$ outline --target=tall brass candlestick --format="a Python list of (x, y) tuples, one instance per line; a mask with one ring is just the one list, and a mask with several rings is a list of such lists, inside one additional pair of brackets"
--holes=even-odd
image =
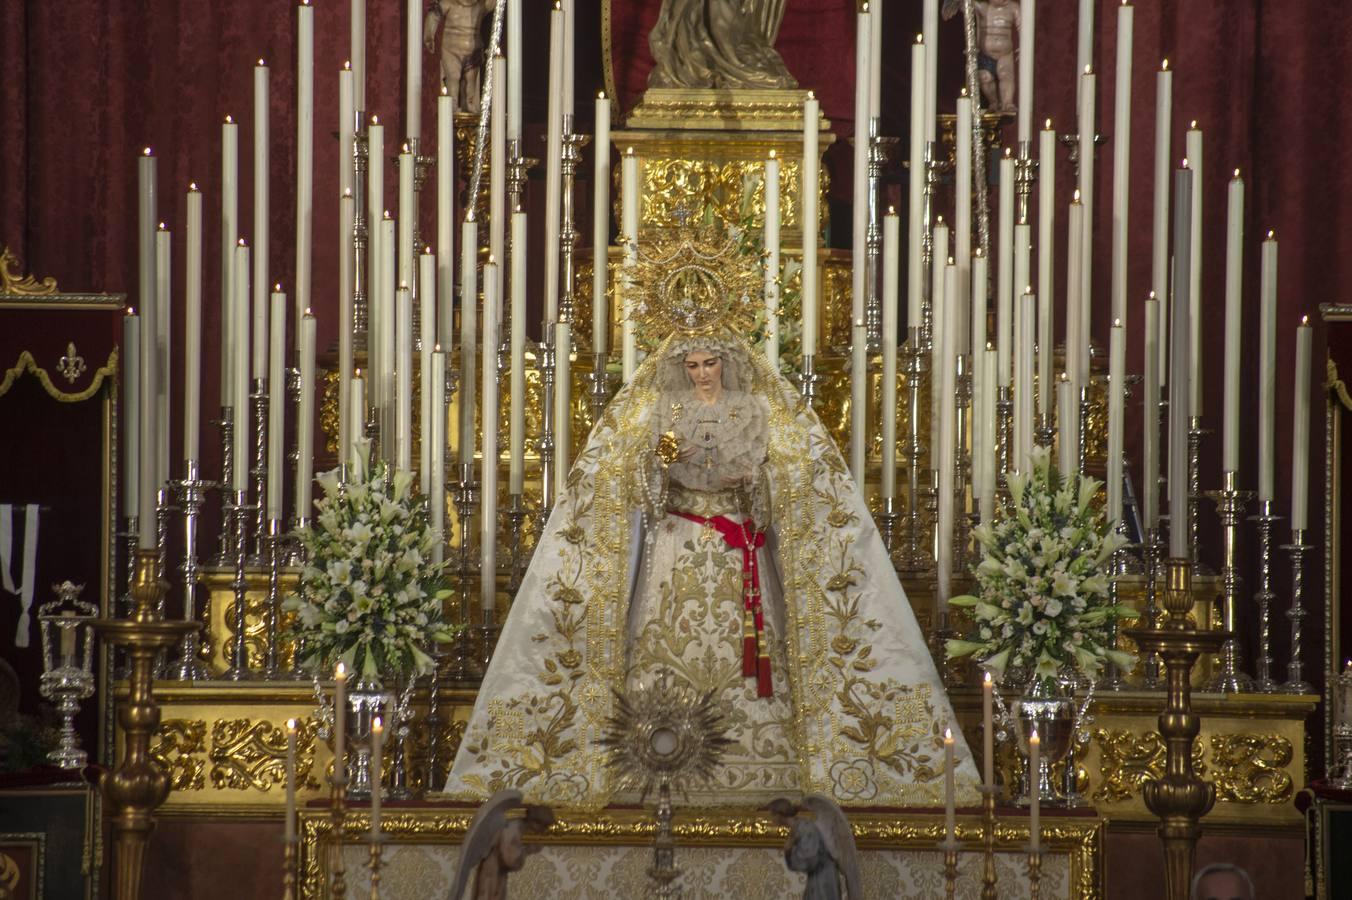
[(131, 594), (133, 605), (128, 619), (96, 619), (92, 624), (108, 645), (125, 648), (128, 671), (128, 698), (118, 706), (117, 715), (124, 734), (121, 764), (102, 781), (102, 791), (110, 810), (114, 839), (113, 897), (117, 900), (138, 900), (145, 850), (154, 827), (154, 812), (170, 793), (168, 775), (150, 752), (151, 741), (160, 724), (160, 711), (153, 697), (153, 669), (156, 655), (180, 642), (184, 634), (199, 627), (195, 622), (167, 621), (157, 612), (167, 590), (156, 550), (137, 550)]
[[(1238, 527), (1246, 505), (1255, 492), (1236, 489), (1236, 472), (1225, 471), (1223, 490), (1207, 492), (1209, 496), (1216, 504), (1223, 528), (1224, 543), (1223, 586), (1223, 628), (1233, 635), (1236, 630), (1236, 610), (1240, 581), (1236, 561)], [(1211, 691), (1226, 693), (1248, 692), (1253, 686), (1253, 680), (1241, 670), (1238, 640), (1232, 636), (1222, 648), (1221, 669), (1210, 686)]]
[(1188, 900), (1196, 846), (1201, 833), (1200, 820), (1211, 808), (1215, 798), (1214, 785), (1201, 779), (1193, 770), (1192, 749), (1200, 728), (1200, 718), (1192, 713), (1189, 679), (1192, 667), (1202, 653), (1215, 653), (1231, 636), (1225, 631), (1201, 631), (1189, 626), (1186, 617), (1193, 604), (1190, 560), (1171, 556), (1165, 563), (1166, 581), (1162, 602), (1168, 618), (1153, 629), (1128, 629), (1127, 634), (1134, 639), (1143, 654), (1159, 653), (1167, 672), (1167, 703), (1157, 722), (1166, 746), (1166, 763), (1164, 776), (1144, 782), (1142, 793), (1148, 809), (1162, 820), (1158, 830), (1164, 851), (1167, 900)]

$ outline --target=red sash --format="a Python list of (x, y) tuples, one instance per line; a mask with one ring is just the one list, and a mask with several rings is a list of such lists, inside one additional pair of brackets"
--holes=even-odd
[(757, 530), (751, 518), (739, 524), (722, 515), (709, 518), (678, 510), (668, 510), (671, 514), (717, 530), (730, 548), (743, 550), (743, 596), (744, 600), (743, 635), (743, 676), (757, 678), (757, 692), (759, 697), (772, 697), (770, 660), (767, 646), (764, 639), (763, 615), (758, 567), (755, 550), (764, 545), (765, 533)]

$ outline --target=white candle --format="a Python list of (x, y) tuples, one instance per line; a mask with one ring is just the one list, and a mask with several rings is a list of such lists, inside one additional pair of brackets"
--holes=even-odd
[(429, 518), (436, 540), (433, 547), (432, 560), (437, 563), (444, 561), (445, 547), (445, 516), (446, 504), (445, 481), (446, 421), (445, 387), (446, 383), (446, 353), (439, 348), (433, 350), (431, 400), (430, 439), (433, 448), (432, 455), (431, 484), (429, 498)]
[(1160, 461), (1159, 457), (1160, 427), (1160, 335), (1159, 318), (1162, 306), (1152, 291), (1144, 306), (1145, 331), (1143, 337), (1144, 348), (1143, 375), (1142, 498), (1144, 526), (1147, 530), (1157, 529), (1159, 520), (1159, 491)]
[[(1191, 238), (1188, 298), (1190, 348), (1189, 353), (1189, 372), (1191, 387), (1186, 407), (1170, 407), (1172, 417), (1175, 409), (1181, 410), (1186, 408), (1188, 416), (1199, 417), (1203, 414), (1204, 371), (1202, 365), (1201, 307), (1203, 244), (1203, 135), (1194, 120), (1187, 133), (1185, 142), (1188, 164), (1193, 173), (1191, 181), (1191, 207), (1190, 230)], [(1173, 298), (1178, 302), (1179, 292), (1176, 284)]]
[(955, 813), (955, 770), (956, 766), (955, 751), (955, 742), (951, 729), (946, 728), (944, 739), (945, 763), (945, 838), (950, 844), (956, 840)]
[(869, 76), (868, 83), (869, 101), (868, 114), (870, 120), (880, 119), (882, 43), (882, 26), (883, 0), (869, 0), (864, 6), (868, 9), (870, 20), (868, 30), (869, 34), (868, 53), (869, 64), (868, 68)]
[(302, 315), (298, 339), (299, 381), (299, 404), (296, 427), (297, 463), (294, 516), (300, 520), (307, 520), (311, 515), (311, 504), (313, 489), (313, 438), (315, 423), (316, 320), (308, 308)]
[(269, 326), (268, 387), (269, 397), (267, 427), (267, 469), (266, 514), (269, 520), (283, 520), (283, 493), (285, 477), (284, 452), (284, 423), (287, 398), (285, 371), (286, 341), (287, 297), (276, 284), (269, 298)]
[(1039, 852), (1040, 846), (1040, 828), (1039, 824), (1040, 802), (1040, 791), (1037, 786), (1039, 782), (1040, 760), (1040, 739), (1035, 728), (1028, 738), (1030, 783), (1034, 786), (1030, 792), (1031, 798), (1029, 824), (1030, 832), (1030, 848), (1033, 853)]
[(157, 478), (158, 414), (157, 398), (159, 386), (158, 359), (155, 324), (158, 320), (156, 248), (156, 234), (155, 230), (157, 195), (156, 160), (148, 147), (138, 161), (138, 283), (143, 330), (140, 357), (139, 387), (140, 409), (139, 466), (138, 481), (139, 549), (150, 550), (156, 548), (156, 499), (160, 483)]
[[(493, 57), (493, 93), (490, 114), (489, 148), (490, 152), (489, 186), (490, 230), (490, 256), (500, 261), (506, 260), (506, 239), (508, 218), (506, 181), (507, 161), (505, 119), (505, 61), (501, 55)], [(502, 322), (504, 280), (499, 277), (494, 304), (498, 317), (497, 324), (500, 330)], [(571, 294), (572, 288), (571, 284), (568, 289)]]
[(477, 224), (473, 218), (466, 218), (462, 226), (461, 245), (461, 312), (460, 363), (461, 381), (459, 397), (460, 414), (458, 451), (460, 464), (465, 465), (473, 463), (475, 451), (475, 422), (476, 372), (475, 368), (478, 296), (476, 275), (477, 237)]
[(431, 490), (430, 472), (432, 461), (432, 443), (430, 437), (431, 407), (432, 400), (431, 383), (433, 375), (431, 357), (435, 344), (433, 336), (435, 317), (434, 309), (436, 262), (434, 255), (427, 251), (419, 256), (419, 289), (417, 297), (420, 311), (419, 318), (424, 330), (420, 345), (419, 368), (419, 432), (420, 436), (419, 489), (425, 497)]
[(1291, 525), (1293, 531), (1303, 531), (1307, 529), (1309, 500), (1308, 488), (1309, 436), (1312, 331), (1308, 323), (1308, 317), (1302, 317), (1302, 321), (1296, 330), (1296, 344), (1292, 434)]
[[(610, 214), (609, 210), (611, 149), (610, 142), (610, 101), (603, 91), (596, 96), (594, 109), (593, 222), (592, 343), (597, 366), (602, 365), (607, 349), (609, 334), (609, 316), (606, 294), (608, 287), (608, 257)], [(513, 263), (513, 284), (516, 280), (514, 258)], [(514, 299), (512, 316), (516, 315)], [(512, 330), (515, 336), (515, 317)], [(514, 237), (513, 248), (517, 245)]]
[(803, 356), (815, 356), (818, 322), (818, 263), (819, 217), (818, 213), (820, 152), (819, 147), (819, 102), (809, 90), (803, 106), (803, 145), (801, 201), (801, 217), (803, 256), (801, 279), (801, 307), (802, 323), (800, 345)]
[(997, 439), (997, 412), (995, 400), (997, 387), (996, 370), (998, 363), (998, 352), (988, 344), (986, 349), (972, 355), (984, 358), (979, 369), (974, 371), (980, 375), (982, 402), (980, 406), (981, 422), (974, 430), (981, 435), (982, 442), (977, 451), (981, 457), (980, 478), (975, 487), (979, 498), (980, 515), (984, 521), (990, 521), (994, 515), (997, 474), (996, 443)]
[(496, 306), (498, 266), (491, 257), (483, 268), (484, 313), (483, 318), (482, 393), (481, 397), (483, 450), (482, 455), (480, 537), (481, 559), (481, 605), (484, 611), (492, 611), (496, 604), (497, 582), (496, 554), (498, 495), (498, 389), (495, 354), (491, 349), (497, 347), (497, 321)]
[(288, 846), (294, 843), (296, 838), (296, 761), (297, 723), (294, 718), (289, 718), (286, 723), (286, 737), (287, 741), (285, 785), (286, 795), (286, 805), (284, 823), (284, 841)]
[(1131, 92), (1134, 7), (1125, 1), (1118, 7), (1113, 148), (1112, 269), (1111, 309), (1113, 319), (1122, 321), (1124, 328), (1127, 323), (1127, 269), (1131, 132)]
[[(350, 31), (350, 41), (349, 56), (354, 74), (355, 93), (354, 95), (355, 109), (363, 111), (367, 109), (365, 100), (366, 76), (366, 35), (365, 31), (366, 13), (366, 0), (351, 0)], [(421, 36), (418, 44), (421, 46)]]
[(881, 486), (883, 500), (894, 500), (896, 493), (897, 362), (898, 332), (900, 244), (900, 220), (894, 209), (889, 208), (883, 220), (882, 352), (883, 356), (881, 429), (882, 437), (882, 461)]
[(1063, 375), (1056, 387), (1058, 414), (1057, 426), (1058, 468), (1064, 478), (1078, 471), (1078, 395), (1069, 379)]
[[(968, 330), (972, 311), (970, 303), (972, 240), (971, 226), (972, 218), (972, 130), (973, 102), (964, 89), (956, 104), (955, 173), (955, 209), (953, 234), (954, 246), (953, 254), (957, 267), (957, 296), (960, 300), (954, 321), (957, 331), (955, 335), (955, 353), (962, 354), (968, 352)], [(979, 346), (969, 348), (976, 351)], [(983, 290), (981, 297), (987, 296)]]
[[(381, 262), (381, 254), (379, 224), (382, 220), (385, 208), (384, 195), (384, 126), (380, 124), (377, 116), (372, 116), (368, 129), (368, 183), (367, 187), (368, 257), (368, 272), (372, 282), (377, 280)], [(372, 284), (368, 286), (368, 298), (373, 302), (377, 286)]]
[(775, 150), (771, 149), (765, 162), (764, 175), (765, 216), (763, 234), (763, 250), (765, 262), (764, 300), (766, 320), (764, 351), (773, 368), (778, 370), (779, 358), (779, 326), (778, 321), (780, 254), (780, 164)]
[(373, 717), (371, 728), (371, 753), (369, 760), (368, 780), (371, 786), (370, 795), (370, 812), (371, 816), (370, 839), (377, 842), (381, 836), (381, 804), (383, 792), (383, 761), (384, 727), (382, 719), (379, 715)]
[[(946, 266), (949, 259), (949, 229), (940, 215), (932, 231), (932, 263), (930, 276), (932, 288), (931, 355), (931, 410), (941, 410), (942, 373), (944, 366), (944, 334), (947, 322), (946, 305), (949, 299), (944, 292)], [(930, 454), (929, 468), (937, 469), (938, 452), (934, 450), (942, 444), (941, 415), (931, 415)]]
[(507, 82), (507, 137), (509, 141), (519, 141), (522, 136), (522, 62), (524, 58), (523, 43), (523, 21), (522, 0), (508, 0), (506, 11), (506, 56), (508, 65)]
[(172, 324), (171, 320), (172, 298), (172, 249), (171, 234), (161, 222), (155, 236), (155, 255), (156, 299), (155, 338), (157, 391), (155, 401), (157, 408), (157, 437), (155, 447), (156, 484), (162, 486), (170, 477), (169, 459), (170, 423), (170, 378), (172, 371)]
[(1276, 353), (1276, 316), (1278, 257), (1278, 244), (1274, 232), (1269, 231), (1261, 250), (1260, 299), (1260, 348), (1258, 362), (1259, 390), (1259, 456), (1258, 501), (1274, 500), (1274, 460)]
[[(527, 262), (528, 258), (527, 213), (517, 210), (512, 216), (511, 286), (510, 349), (511, 357), (509, 427), (509, 493), (520, 496), (524, 488), (524, 444), (525, 424), (524, 417), (526, 374), (525, 352), (526, 334), (526, 306), (528, 286)], [(597, 366), (602, 364), (598, 355)]]
[(1037, 409), (1039, 417), (1046, 417), (1051, 415), (1053, 408), (1053, 361), (1054, 351), (1052, 333), (1053, 308), (1050, 298), (1041, 294), (1037, 294), (1037, 376), (1038, 386)]
[(1017, 323), (1017, 305), (1020, 294), (1025, 291), (1032, 292), (1031, 266), (1032, 248), (1032, 229), (1025, 218), (1014, 225), (1014, 250), (1012, 287), (1015, 310), (1013, 316)]
[(983, 673), (982, 692), (983, 738), (983, 784), (987, 790), (993, 790), (995, 786), (994, 775), (994, 732), (993, 709), (993, 682), (991, 673), (987, 671)]
[(1014, 449), (1013, 468), (1025, 472), (1029, 471), (1029, 456), (1033, 446), (1034, 424), (1034, 339), (1038, 298), (1028, 290), (1021, 295), (1017, 312), (1014, 344), (1016, 365), (1016, 376), (1014, 382)]
[(187, 194), (186, 207), (187, 215), (185, 239), (185, 304), (184, 347), (183, 432), (183, 458), (188, 461), (199, 461), (200, 421), (202, 281), (202, 195), (193, 183)]
[(925, 127), (926, 115), (924, 85), (925, 81), (926, 49), (923, 35), (917, 35), (911, 54), (910, 168), (908, 178), (908, 202), (907, 321), (908, 329), (922, 327), (925, 274), (923, 266), (923, 239), (927, 224), (924, 219), (925, 157)]
[(236, 401), (233, 414), (233, 489), (237, 492), (248, 491), (251, 454), (250, 426), (252, 421), (250, 395), (250, 269), (250, 254), (248, 244), (241, 237), (234, 252), (234, 275), (232, 279), (235, 295), (231, 305), (235, 344), (232, 371), (233, 384), (231, 391)]
[(939, 471), (937, 582), (939, 597), (945, 619), (948, 600), (951, 595), (952, 555), (954, 512), (956, 411), (953, 399), (956, 391), (956, 307), (958, 303), (956, 266), (951, 259), (944, 268), (942, 313), (944, 321), (940, 331), (942, 342), (935, 381), (939, 384), (939, 399), (936, 405), (939, 411), (938, 467)]
[[(339, 109), (338, 124), (339, 146), (338, 167), (340, 196), (352, 190), (354, 186), (354, 168), (353, 147), (355, 123), (353, 90), (353, 74), (349, 60), (339, 72)], [(350, 220), (340, 219), (339, 226), (340, 235), (350, 230)]]
[(334, 764), (333, 770), (335, 782), (345, 783), (347, 777), (346, 766), (346, 718), (347, 714), (346, 685), (347, 671), (344, 663), (340, 662), (335, 666), (334, 683)]
[(395, 365), (396, 386), (395, 391), (395, 425), (393, 439), (395, 450), (394, 456), (397, 470), (412, 474), (412, 293), (406, 285), (401, 285), (396, 292), (395, 315), (396, 320)]
[(564, 30), (563, 79), (563, 113), (569, 115), (574, 114), (574, 58), (576, 13), (575, 0), (562, 0)]
[(123, 494), (122, 513), (124, 517), (139, 516), (140, 418), (140, 392), (141, 370), (140, 366), (141, 318), (133, 308), (128, 308), (123, 319), (122, 365), (124, 376), (120, 379), (121, 389), (123, 452)]
[[(869, 35), (870, 17), (868, 6), (864, 4), (856, 15), (856, 49), (853, 158), (852, 249), (852, 291), (851, 322), (857, 324), (864, 321), (867, 298), (866, 268), (868, 215), (869, 93), (870, 66), (869, 59), (870, 39)], [(864, 439), (852, 426), (851, 431), (851, 447)], [(862, 481), (863, 472), (855, 470), (856, 480)], [(855, 373), (851, 379), (852, 384), (860, 380)], [(852, 449), (852, 458), (857, 455)]]
[(1160, 349), (1157, 376), (1161, 385), (1167, 384), (1168, 351), (1169, 239), (1172, 93), (1172, 73), (1165, 58), (1156, 77), (1156, 96), (1152, 268), (1151, 289), (1160, 305), (1158, 342)]
[(232, 396), (233, 384), (233, 348), (236, 340), (233, 317), (229, 313), (235, 303), (234, 274), (234, 257), (238, 234), (238, 125), (227, 115), (222, 126), (221, 138), (222, 144), (221, 255), (221, 370), (220, 391), (222, 407), (232, 407), (236, 405)]
[(865, 498), (866, 478), (866, 459), (868, 436), (866, 411), (869, 389), (868, 342), (867, 327), (862, 317), (855, 320), (851, 330), (850, 421), (850, 468), (856, 489), (861, 499)]
[(1083, 223), (1085, 210), (1077, 190), (1069, 209), (1067, 239), (1068, 254), (1065, 353), (1065, 371), (1076, 391), (1082, 385), (1087, 374), (1087, 365), (1082, 369), (1082, 361), (1088, 358), (1087, 349), (1088, 345), (1087, 328), (1083, 320), (1084, 305), (1081, 301), (1083, 257), (1085, 228)]
[(351, 382), (354, 364), (353, 335), (353, 250), (350, 227), (355, 211), (355, 202), (349, 187), (340, 199), (339, 230), (340, 234), (339, 271), (339, 331), (338, 338), (339, 360), (339, 460), (344, 466), (350, 458), (352, 426), (349, 417), (351, 413)]
[(415, 160), (406, 142), (397, 157), (398, 181), (398, 210), (397, 231), (398, 247), (396, 284), (412, 286), (416, 277), (415, 266), (416, 250), (413, 239), (417, 211), (415, 206), (414, 181)]
[(257, 379), (266, 377), (268, 362), (268, 322), (270, 222), (269, 209), (270, 142), (269, 129), (269, 69), (264, 60), (260, 59), (254, 69), (253, 196), (253, 247), (252, 300), (253, 312), (252, 325), (253, 333), (252, 378)]
[(625, 313), (622, 328), (622, 377), (625, 384), (631, 379), (637, 366), (637, 350), (635, 328), (632, 320), (634, 293), (633, 274), (637, 259), (638, 232), (640, 227), (639, 214), (639, 184), (638, 161), (633, 148), (628, 147), (623, 157), (621, 186), (622, 202), (621, 236), (624, 246), (624, 276), (621, 280), (623, 306)]
[(1017, 138), (1021, 146), (1031, 141), (1032, 115), (1034, 104), (1034, 80), (1033, 76), (1035, 52), (1036, 0), (1022, 0), (1020, 7), (1019, 35), (1018, 42), (1017, 121)]
[(423, 53), (423, 3), (419, 0), (409, 0), (406, 4), (406, 23), (405, 46), (406, 61), (405, 96), (405, 136), (413, 140), (419, 140), (421, 133), (422, 57)]
[(565, 13), (557, 0), (550, 14), (546, 135), (546, 166), (544, 244), (544, 287), (545, 293), (544, 328), (552, 327), (558, 316), (560, 277), (559, 241), (561, 212), (562, 142), (563, 130)]
[[(357, 369), (353, 377), (349, 395), (351, 405), (349, 413), (349, 446), (354, 446), (365, 439), (366, 405), (365, 401), (366, 393), (366, 380), (362, 375), (361, 369)], [(352, 458), (348, 458), (349, 464)]]
[[(1093, 47), (1095, 0), (1079, 0), (1079, 8), (1077, 20), (1077, 41), (1076, 74), (1084, 72), (1086, 68), (1092, 68), (1094, 61)], [(1077, 102), (1081, 96), (1077, 93)], [(1082, 81), (1079, 88), (1083, 89)]]
[(1040, 393), (1038, 410), (1040, 415), (1047, 416), (1052, 413), (1053, 391), (1051, 377), (1054, 353), (1055, 270), (1054, 265), (1055, 225), (1056, 135), (1049, 118), (1039, 133), (1038, 219), (1038, 274), (1037, 293), (1039, 300), (1038, 340)]
[(1096, 74), (1087, 70), (1081, 77), (1081, 89), (1078, 126), (1079, 136), (1079, 183), (1080, 197), (1083, 208), (1082, 233), (1080, 237), (1080, 276), (1078, 297), (1081, 308), (1081, 339), (1083, 346), (1084, 362), (1080, 372), (1082, 380), (1077, 386), (1082, 387), (1088, 384), (1090, 374), (1088, 362), (1092, 340), (1092, 314), (1095, 206), (1095, 172)]
[(1108, 445), (1106, 465), (1107, 519), (1110, 527), (1122, 519), (1124, 414), (1125, 396), (1125, 329), (1120, 320), (1115, 320), (1110, 330), (1109, 361)]
[(396, 455), (400, 437), (396, 432), (395, 412), (396, 400), (395, 384), (397, 364), (396, 350), (397, 334), (397, 302), (395, 286), (396, 268), (396, 223), (387, 212), (380, 224), (381, 244), (381, 261), (379, 289), (380, 303), (375, 309), (374, 319), (378, 322), (378, 352), (375, 373), (378, 377), (380, 422), (379, 443), (382, 458), (393, 465), (396, 461)]
[[(927, 48), (925, 61), (924, 94), (925, 101), (924, 108), (925, 121), (924, 140), (928, 143), (935, 142), (937, 134), (937, 94), (938, 72), (939, 20), (939, 0), (923, 0), (922, 15), (922, 33), (927, 36)], [(919, 172), (924, 170), (914, 169), (912, 171)]]
[(444, 86), (437, 100), (438, 128), (436, 173), (437, 177), (437, 235), (436, 256), (438, 261), (437, 284), (438, 291), (437, 302), (438, 316), (436, 330), (436, 342), (447, 348), (454, 344), (453, 307), (455, 286), (454, 221), (455, 186), (454, 173), (453, 119), (454, 105)]
[(1240, 370), (1242, 325), (1243, 227), (1245, 185), (1237, 168), (1228, 188), (1225, 300), (1226, 305), (1224, 375), (1223, 436), (1223, 471), (1234, 472), (1239, 470)]
[[(1016, 284), (1014, 278), (1014, 213), (1015, 161), (1006, 147), (1005, 155), (1000, 159), (998, 169), (999, 174), (997, 240), (996, 344), (998, 353), (998, 385), (1004, 387), (1011, 385), (1013, 307)], [(984, 306), (973, 308), (977, 314), (984, 312)], [(1021, 291), (1025, 283), (1018, 283), (1017, 289)]]
[(988, 261), (981, 248), (977, 247), (972, 259), (971, 296), (968, 305), (972, 312), (969, 323), (971, 332), (968, 346), (972, 347), (970, 362), (972, 392), (971, 411), (971, 475), (974, 498), (983, 480), (987, 457), (986, 448), (994, 439), (994, 434), (985, 434), (986, 406), (995, 402), (994, 392), (988, 397), (984, 391), (985, 349), (989, 344), (986, 331), (987, 309)]
[(1169, 395), (1168, 491), (1170, 523), (1170, 557), (1189, 558), (1188, 503), (1188, 417), (1185, 413), (1191, 391), (1190, 274), (1193, 264), (1190, 239), (1193, 206), (1189, 201), (1193, 194), (1194, 174), (1185, 163), (1184, 167), (1174, 173), (1174, 268), (1172, 280), (1175, 289), (1171, 329)]
[(299, 318), (311, 303), (311, 271), (313, 220), (313, 125), (314, 117), (313, 94), (314, 67), (313, 48), (314, 11), (308, 0), (304, 0), (298, 8), (296, 189), (295, 280), (295, 316), (298, 329)]

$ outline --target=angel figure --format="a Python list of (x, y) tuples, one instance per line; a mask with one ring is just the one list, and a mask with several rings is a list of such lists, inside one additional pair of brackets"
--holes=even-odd
[[(1016, 36), (1021, 26), (1021, 12), (1018, 0), (976, 0), (973, 5), (976, 18), (977, 70), (978, 82), (988, 108), (993, 112), (1010, 115), (1016, 112), (1015, 94), (1016, 90), (1015, 64), (1016, 58)], [(945, 0), (942, 12), (945, 20), (952, 18), (960, 10), (960, 0)]]
[(473, 872), (476, 876), (473, 900), (506, 900), (508, 874), (521, 870), (528, 856), (539, 851), (540, 847), (527, 847), (522, 840), (525, 830), (544, 831), (554, 824), (555, 818), (550, 807), (524, 804), (521, 791), (503, 790), (491, 797), (477, 811), (463, 842), (455, 881), (450, 896), (451, 900), (461, 900)]
[(777, 823), (791, 828), (784, 852), (786, 865), (790, 871), (807, 873), (804, 900), (842, 900), (840, 881), (844, 879), (846, 900), (863, 900), (862, 881), (852, 829), (841, 808), (830, 799), (818, 794), (808, 794), (798, 805), (786, 798), (777, 798), (767, 806)]
[(456, 110), (477, 114), (480, 104), (480, 77), (484, 61), (484, 52), (480, 37), (480, 26), (484, 17), (493, 9), (493, 0), (430, 0), (424, 20), (424, 44), (428, 52), (436, 52), (436, 38), (438, 29), (442, 29), (441, 48), (441, 62), (442, 80), (454, 101)]

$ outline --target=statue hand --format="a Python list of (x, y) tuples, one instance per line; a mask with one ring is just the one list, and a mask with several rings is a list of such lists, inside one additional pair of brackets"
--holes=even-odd
[(436, 52), (436, 36), (441, 23), (441, 16), (439, 15), (429, 15), (424, 18), (424, 30), (423, 41), (425, 48), (428, 52)]

